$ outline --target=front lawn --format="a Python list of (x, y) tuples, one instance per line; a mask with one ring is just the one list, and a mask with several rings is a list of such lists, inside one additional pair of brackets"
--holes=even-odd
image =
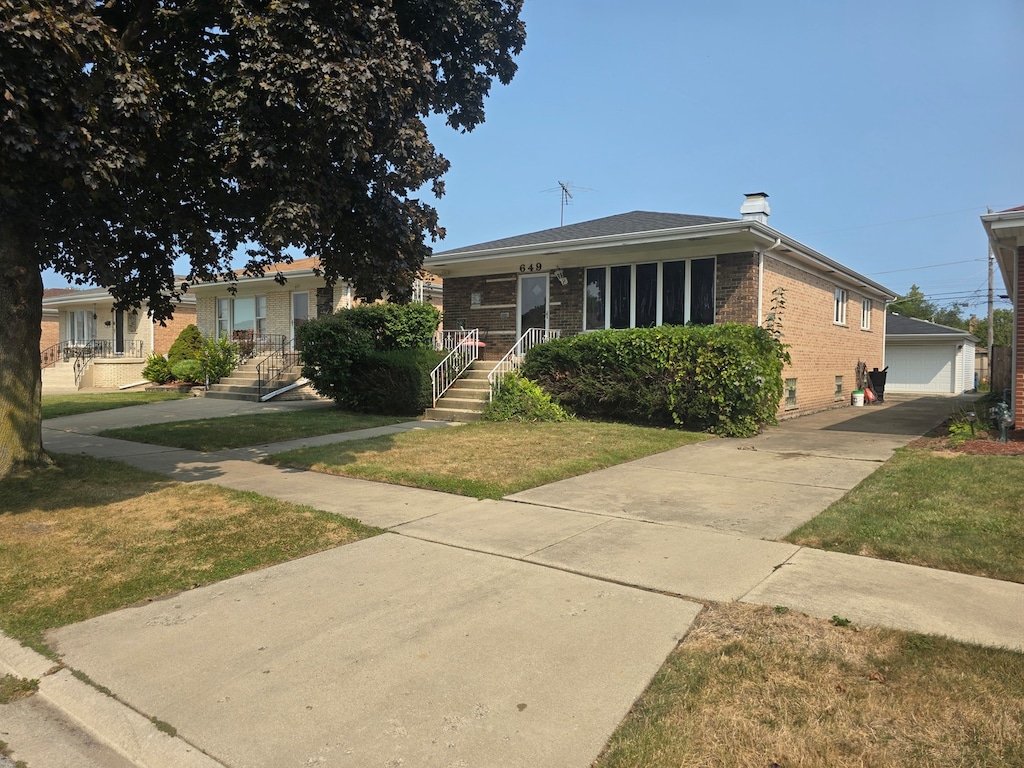
[(42, 419), (48, 419), (131, 406), (186, 398), (190, 395), (170, 392), (123, 392), (122, 391), (105, 393), (62, 394), (42, 395)]
[(994, 768), (1024, 765), (1024, 654), (974, 647), (938, 638), (883, 629), (846, 626), (778, 608), (716, 603), (704, 611), (612, 737), (594, 768), (677, 768), (684, 766), (772, 768), (904, 768), (908, 766)]
[(234, 491), (203, 484), (186, 485), (121, 464), (79, 456), (55, 455), (55, 466), (0, 481), (0, 495), (5, 499), (0, 516), (0, 629), (44, 652), (43, 633), (50, 628), (76, 622), (132, 604), (212, 582), (370, 536), (380, 531), (343, 517), (249, 493)]
[(207, 452), (254, 445), (258, 445), (382, 426), (409, 421), (407, 417), (386, 416), (345, 412), (334, 407), (326, 406), (285, 412), (255, 414), (165, 423), (107, 430), (100, 433), (101, 436)]
[(274, 455), (268, 461), (287, 466), (497, 500), (509, 494), (707, 439), (707, 434), (612, 423), (575, 421), (563, 423), (542, 423), (532, 424), (483, 422), (442, 430), (417, 430), (389, 436), (302, 449)]
[(785, 539), (795, 544), (1024, 583), (1024, 456), (981, 456), (905, 447), (873, 474), (815, 518), (793, 532)]

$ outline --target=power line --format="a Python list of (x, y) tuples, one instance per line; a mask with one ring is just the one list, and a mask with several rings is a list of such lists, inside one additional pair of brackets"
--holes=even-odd
[(914, 271), (968, 263), (982, 262), (986, 262), (988, 259), (969, 259), (964, 260), (931, 265), (905, 268), (871, 273), (867, 273), (869, 276), (891, 274), (901, 272)]

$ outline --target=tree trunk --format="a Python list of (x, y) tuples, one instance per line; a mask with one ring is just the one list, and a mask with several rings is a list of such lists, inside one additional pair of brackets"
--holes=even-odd
[(42, 276), (34, 251), (31, 237), (14, 222), (0, 222), (0, 480), (24, 468), (49, 463), (42, 449), (40, 345), (42, 310)]

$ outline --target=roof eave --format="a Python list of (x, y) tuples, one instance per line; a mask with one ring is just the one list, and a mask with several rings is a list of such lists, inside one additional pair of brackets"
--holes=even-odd
[(467, 263), (493, 261), (512, 256), (530, 258), (579, 251), (618, 247), (640, 246), (675, 241), (687, 241), (736, 235), (750, 235), (769, 245), (765, 250), (784, 245), (790, 253), (821, 268), (841, 275), (861, 289), (868, 288), (886, 302), (895, 299), (898, 294), (768, 226), (752, 220), (733, 220), (724, 222), (718, 222), (642, 232), (620, 234), (528, 245), (466, 251), (453, 254), (428, 257), (423, 266), (436, 269)]

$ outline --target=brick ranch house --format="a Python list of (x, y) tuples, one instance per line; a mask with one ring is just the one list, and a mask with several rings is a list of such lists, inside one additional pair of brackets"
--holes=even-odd
[[(106, 288), (85, 289), (48, 289), (44, 291), (40, 349), (42, 361), (44, 391), (75, 389), (82, 387), (115, 388), (140, 382), (146, 358), (151, 352), (165, 354), (182, 329), (195, 321), (196, 310), (194, 298), (186, 294), (175, 310), (174, 317), (163, 326), (149, 318), (144, 308), (135, 311), (113, 310), (114, 299)], [(89, 363), (80, 370), (77, 382), (73, 374), (74, 363), (84, 349), (90, 353)]]
[(884, 366), (885, 304), (897, 297), (892, 291), (768, 226), (769, 207), (766, 194), (747, 194), (739, 219), (637, 211), (445, 251), (426, 259), (425, 269), (444, 278), (444, 329), (478, 328), (486, 345), (485, 358), (498, 359), (531, 327), (558, 330), (564, 335), (608, 328), (648, 327), (667, 324), (734, 322), (764, 326), (776, 289), (784, 291), (783, 331), (793, 362), (783, 372), (786, 388), (779, 415), (796, 415), (847, 403), (856, 384), (856, 364), (862, 360), (869, 368)]
[(1014, 310), (1013, 336), (1011, 346), (1012, 357), (1011, 364), (1012, 377), (1010, 406), (1016, 428), (1024, 428), (1024, 315), (1021, 310), (1024, 305), (1024, 283), (1021, 279), (1022, 266), (1024, 266), (1024, 205), (1003, 211), (982, 215), (981, 220), (987, 235)]
[[(197, 310), (197, 325), (204, 336), (211, 338), (227, 337), (234, 338), (251, 336), (272, 344), (282, 343), (291, 348), (295, 335), (295, 329), (305, 321), (358, 305), (353, 288), (349, 283), (339, 282), (332, 287), (327, 285), (325, 279), (317, 274), (318, 258), (310, 257), (270, 266), (263, 277), (239, 276), (236, 283), (212, 282), (195, 284), (189, 289), (195, 298)], [(428, 276), (415, 284), (413, 299), (432, 303), (441, 308), (441, 281), (435, 277)], [(276, 281), (278, 274), (287, 280), (283, 285)], [(235, 289), (233, 295), (229, 289), (232, 285)]]

